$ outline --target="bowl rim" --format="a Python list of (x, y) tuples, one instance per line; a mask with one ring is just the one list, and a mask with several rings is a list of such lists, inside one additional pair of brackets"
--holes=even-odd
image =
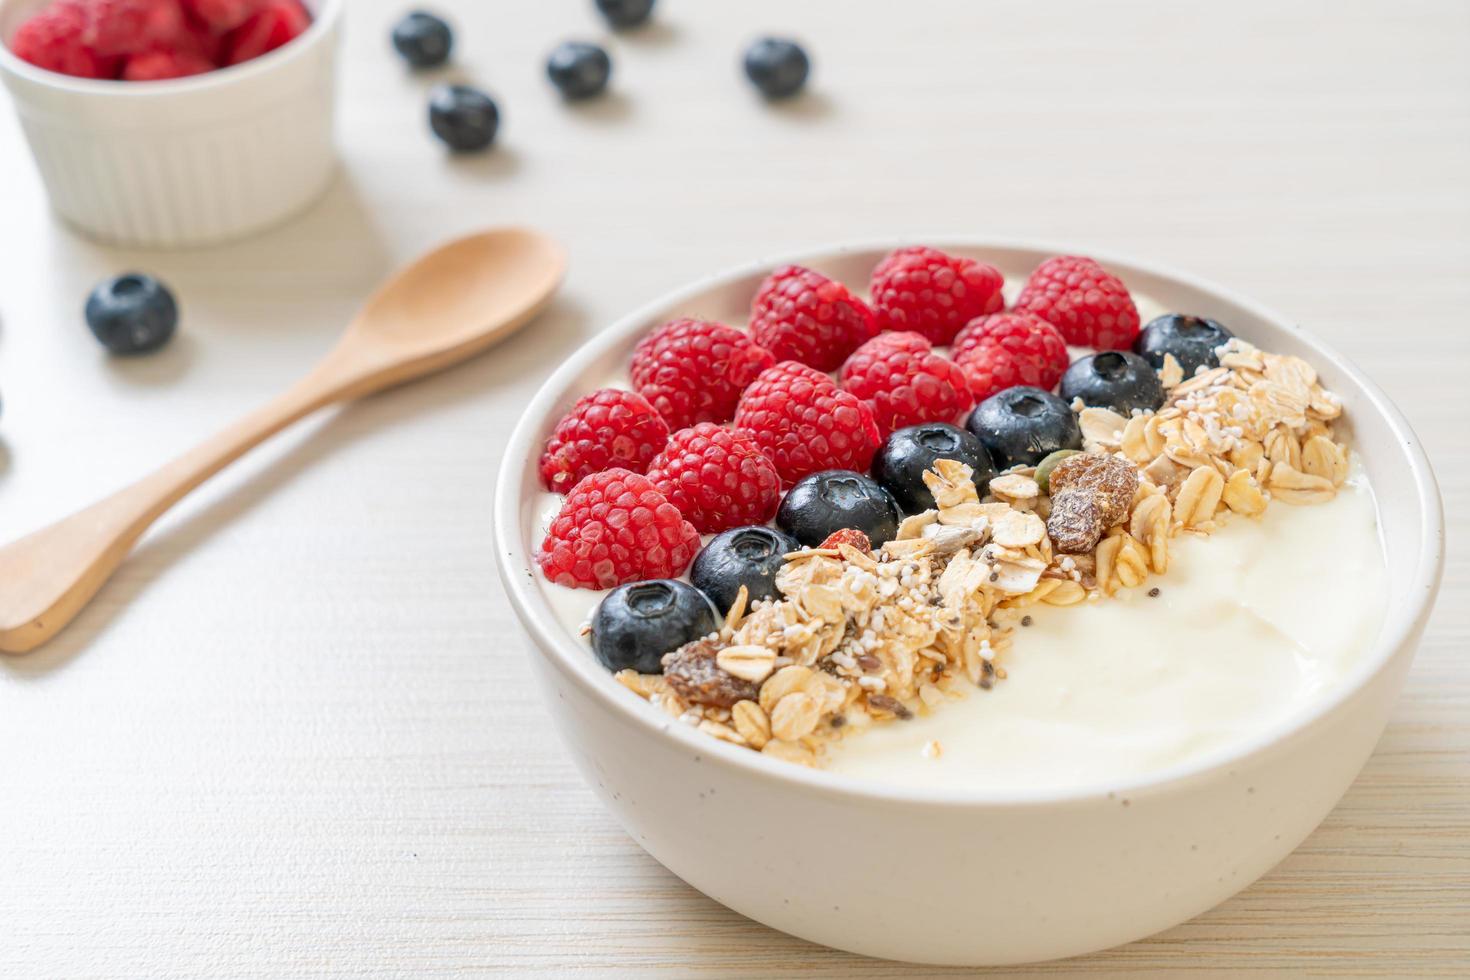
[[(312, 10), (312, 21), (307, 31), (278, 48), (245, 62), (182, 78), (145, 81), (81, 78), (47, 70), (23, 61), (10, 50), (8, 37), (0, 36), (0, 73), (8, 73), (28, 83), (81, 96), (94, 96), (102, 98), (159, 97), (203, 92), (247, 81), (297, 60), (335, 30), (345, 11), (346, 0), (321, 0), (318, 10)], [(32, 0), (0, 0), (0, 27), (8, 10)]]
[[(587, 340), (559, 365), (531, 399), (506, 444), (496, 482), (493, 517), (497, 569), (518, 618), (541, 654), (573, 680), (593, 702), (659, 738), (673, 739), (709, 762), (799, 790), (874, 804), (981, 808), (1094, 803), (1119, 796), (1161, 791), (1219, 777), (1249, 758), (1268, 753), (1306, 732), (1366, 689), (1429, 618), (1445, 563), (1442, 501), (1429, 460), (1405, 416), (1376, 384), (1342, 355), (1277, 312), (1223, 286), (1164, 265), (1108, 251), (1040, 241), (949, 234), (847, 241), (787, 252), (734, 266), (663, 294), (623, 316)], [(678, 723), (622, 687), (554, 620), (534, 607), (542, 598), (530, 554), (522, 544), (520, 486), (528, 467), (533, 466), (551, 414), (579, 374), (613, 349), (630, 344), (635, 333), (663, 310), (684, 305), (702, 293), (768, 272), (781, 265), (817, 263), (853, 252), (882, 252), (918, 242), (944, 249), (1091, 255), (1126, 279), (1130, 272), (1163, 279), (1218, 297), (1296, 337), (1366, 394), (1366, 402), (1387, 422), (1410, 466), (1420, 529), (1420, 556), (1407, 589), (1414, 598), (1413, 612), (1388, 627), (1336, 691), (1304, 712), (1294, 713), (1238, 742), (1150, 774), (1071, 786), (1042, 788), (924, 787), (897, 786), (771, 760)]]

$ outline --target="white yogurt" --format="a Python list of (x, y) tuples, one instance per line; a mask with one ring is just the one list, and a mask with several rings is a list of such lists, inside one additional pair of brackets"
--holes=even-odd
[(915, 720), (876, 726), (829, 749), (829, 770), (897, 785), (1003, 788), (1060, 788), (1152, 773), (1245, 739), (1327, 697), (1361, 659), (1383, 625), (1386, 607), (1386, 570), (1371, 490), (1358, 473), (1331, 503), (1299, 507), (1274, 502), (1261, 520), (1235, 518), (1210, 537), (1176, 537), (1169, 570), (1138, 588), (1070, 607), (1038, 607), (1002, 660), (1008, 678)]

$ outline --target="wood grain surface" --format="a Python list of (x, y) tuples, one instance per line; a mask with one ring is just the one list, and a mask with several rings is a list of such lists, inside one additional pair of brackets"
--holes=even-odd
[[(424, 78), (402, 72), (385, 39), (400, 2), (352, 0), (342, 82), (343, 176), (323, 201), (290, 225), (243, 244), (179, 253), (122, 252), (83, 241), (52, 221), (13, 118), (0, 113), (0, 536), (10, 540), (123, 485), (285, 385), (327, 348), (360, 299), (389, 269), (445, 237), (499, 222), (538, 225), (570, 249), (571, 275), (554, 309), (530, 330), (467, 367), (342, 410), (259, 451), (166, 518), (66, 634), (37, 655), (0, 660), (0, 976), (8, 978), (593, 975), (872, 977), (929, 972), (834, 953), (754, 925), (694, 892), (642, 853), (584, 788), (538, 706), (519, 629), (494, 577), (487, 510), (500, 449), (525, 399), (570, 348), (624, 311), (692, 278), (763, 254), (847, 238), (948, 233), (1058, 240), (1134, 253), (1226, 283), (1292, 315), (1365, 366), (1409, 414), (1436, 462), (1450, 520), (1450, 559), (1439, 607), (1382, 745), (1342, 804), (1296, 853), (1229, 903), (1157, 937), (1106, 953), (1036, 968), (1036, 974), (1470, 975), (1470, 326), (1470, 6), (1462, 1), (898, 3), (661, 0), (658, 26), (611, 40), (615, 94), (586, 106), (563, 106), (543, 80), (542, 57), (562, 38), (606, 36), (586, 0), (510, 4), (439, 0), (460, 26), (456, 76), (484, 83), (503, 102), (503, 145), (483, 159), (448, 160), (423, 132)], [(82, 326), (80, 305), (92, 281), (132, 267), (159, 273), (179, 292), (185, 321), (173, 345), (152, 359), (109, 361)], [(737, 75), (740, 46), (760, 31), (786, 31), (808, 41), (816, 66), (812, 92), (786, 107), (762, 106)]]

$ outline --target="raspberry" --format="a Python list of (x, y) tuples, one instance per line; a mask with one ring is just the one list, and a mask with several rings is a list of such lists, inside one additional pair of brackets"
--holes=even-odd
[(586, 477), (572, 488), (540, 547), (536, 560), (547, 580), (566, 587), (605, 589), (633, 581), (677, 577), (685, 570), (700, 547), (700, 535), (647, 477), (622, 469), (612, 469)]
[(116, 58), (105, 57), (87, 44), (85, 38), (88, 21), (87, 10), (76, 0), (58, 0), (23, 21), (10, 39), (9, 48), (18, 58), (43, 69), (76, 77), (93, 78), (111, 78), (116, 76), (118, 65)]
[(266, 5), (266, 0), (183, 0), (184, 5), (196, 20), (215, 32), (225, 32), (237, 28)]
[(1050, 391), (1057, 385), (1069, 364), (1069, 355), (1065, 341), (1057, 328), (1032, 314), (1009, 312), (994, 314), (974, 320), (957, 335), (950, 354), (967, 375), (975, 398), (982, 401), (1004, 389), (1020, 385), (1029, 385)]
[(818, 549), (837, 549), (839, 545), (844, 544), (851, 546), (864, 553), (872, 553), (872, 544), (867, 534), (859, 529), (851, 528), (844, 528), (833, 532), (818, 545)]
[(744, 332), (719, 323), (695, 319), (676, 319), (659, 326), (639, 342), (633, 354), (630, 370), (632, 385), (676, 428), (685, 428), (700, 422), (726, 422), (732, 417), (743, 389), (776, 360)]
[(642, 473), (664, 447), (669, 437), (669, 426), (643, 397), (632, 392), (607, 387), (584, 397), (559, 421), (547, 443), (538, 465), (543, 483), (552, 492), (563, 493), (586, 476), (615, 466)]
[(783, 361), (761, 373), (742, 396), (735, 415), (735, 425), (752, 432), (765, 453), (775, 464), (785, 487), (811, 473), (827, 469), (850, 469), (865, 473), (882, 438), (870, 407), (854, 395), (839, 388), (826, 374), (794, 361)]
[(701, 533), (715, 533), (741, 526), (766, 524), (775, 514), (780, 498), (780, 478), (773, 463), (763, 455), (760, 445), (750, 432), (706, 422), (675, 432), (662, 452), (650, 464), (647, 476)]
[(811, 269), (791, 264), (776, 270), (763, 281), (753, 300), (750, 328), (753, 337), (779, 360), (795, 360), (823, 371), (834, 371), (853, 351), (879, 332), (872, 310), (843, 285)]
[(83, 36), (84, 42), (104, 57), (134, 54), (154, 46), (170, 46), (185, 34), (184, 12), (178, 0), (91, 0), (86, 9), (87, 23)]
[(936, 249), (921, 246), (898, 249), (881, 261), (873, 270), (870, 288), (871, 301), (880, 327), (886, 331), (915, 331), (936, 345), (948, 344), (963, 326), (976, 317), (999, 311), (1004, 305), (1002, 290), (1004, 279), (998, 270), (984, 262), (948, 255)]
[(901, 428), (927, 421), (952, 422), (974, 404), (965, 373), (957, 365), (934, 352), (929, 342), (915, 332), (883, 333), (865, 344), (848, 359), (841, 372), (841, 386), (869, 404), (883, 436)]
[(266, 0), (226, 37), (224, 48), (224, 65), (235, 65), (261, 56), (286, 44), (306, 31), (310, 27), (311, 17), (297, 0)]
[(1091, 258), (1073, 256), (1058, 256), (1046, 260), (1033, 272), (1016, 300), (1013, 310), (1033, 313), (1057, 327), (1068, 343), (1102, 349), (1129, 349), (1139, 332), (1140, 317), (1125, 285)]
[(197, 52), (156, 49), (135, 54), (128, 58), (123, 69), (122, 78), (128, 81), (152, 81), (190, 76), (212, 71), (216, 67), (212, 61)]

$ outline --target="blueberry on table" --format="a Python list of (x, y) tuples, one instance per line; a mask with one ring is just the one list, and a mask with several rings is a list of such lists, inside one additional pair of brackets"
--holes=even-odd
[(969, 416), (965, 427), (985, 446), (997, 468), (1006, 469), (1020, 465), (1034, 465), (1056, 450), (1083, 448), (1080, 427), (1067, 402), (1044, 390), (1029, 386), (1015, 386), (984, 400)]
[(455, 152), (476, 152), (485, 150), (494, 142), (499, 124), (499, 112), (496, 103), (483, 91), (465, 85), (440, 85), (431, 90), (429, 101), (429, 120), (433, 132)]
[(582, 42), (565, 42), (556, 47), (548, 57), (546, 69), (550, 80), (567, 99), (587, 98), (601, 93), (606, 87), (611, 73), (611, 62), (606, 52), (596, 45)]
[(395, 26), (392, 33), (392, 43), (397, 52), (414, 68), (428, 68), (440, 66), (448, 61), (453, 45), (453, 32), (445, 20), (425, 11), (413, 11), (402, 18)]
[(591, 621), (591, 644), (596, 657), (608, 669), (614, 671), (631, 668), (641, 673), (662, 673), (662, 655), (718, 630), (718, 623), (714, 608), (702, 592), (687, 584), (670, 578), (625, 584), (609, 592), (600, 603)]
[(751, 82), (768, 98), (784, 98), (795, 94), (804, 86), (810, 71), (810, 61), (804, 50), (792, 40), (770, 37), (756, 40), (744, 53), (744, 70)]
[(850, 470), (826, 470), (806, 476), (794, 485), (783, 500), (777, 512), (776, 524), (805, 546), (816, 547), (838, 530), (855, 529), (866, 533), (874, 549), (895, 537), (901, 516), (898, 505), (891, 494), (872, 478)]
[(129, 355), (148, 353), (162, 347), (174, 334), (179, 318), (178, 306), (171, 292), (154, 277), (140, 273), (129, 273), (102, 282), (93, 289), (85, 304), (85, 319), (93, 334), (110, 351), (116, 354)]
[(1064, 374), (1060, 384), (1061, 399), (1070, 405), (1078, 397), (1088, 407), (1107, 408), (1127, 418), (1133, 410), (1156, 411), (1163, 403), (1164, 391), (1158, 375), (1149, 362), (1135, 353), (1123, 351), (1105, 351), (1076, 360)]
[(704, 593), (721, 613), (728, 612), (735, 600), (742, 585), (746, 586), (749, 602), (780, 597), (775, 585), (776, 574), (784, 563), (784, 555), (800, 549), (800, 543), (794, 538), (780, 531), (764, 526), (746, 526), (725, 531), (714, 537), (696, 556), (690, 570), (691, 581), (695, 587)]
[(639, 26), (648, 20), (654, 7), (654, 0), (596, 0), (597, 8), (611, 25), (617, 28), (626, 28)]
[(983, 496), (995, 469), (988, 451), (975, 435), (949, 423), (931, 422), (900, 429), (890, 434), (878, 451), (872, 467), (872, 476), (893, 496), (904, 513), (915, 514), (937, 507), (934, 498), (922, 476), (940, 459), (955, 460), (970, 466), (978, 493)]
[(1135, 341), (1134, 350), (1157, 369), (1164, 367), (1165, 354), (1172, 354), (1181, 366), (1185, 378), (1192, 377), (1200, 367), (1214, 368), (1220, 364), (1215, 350), (1233, 338), (1233, 334), (1219, 322), (1203, 317), (1174, 313), (1155, 318), (1145, 326)]

